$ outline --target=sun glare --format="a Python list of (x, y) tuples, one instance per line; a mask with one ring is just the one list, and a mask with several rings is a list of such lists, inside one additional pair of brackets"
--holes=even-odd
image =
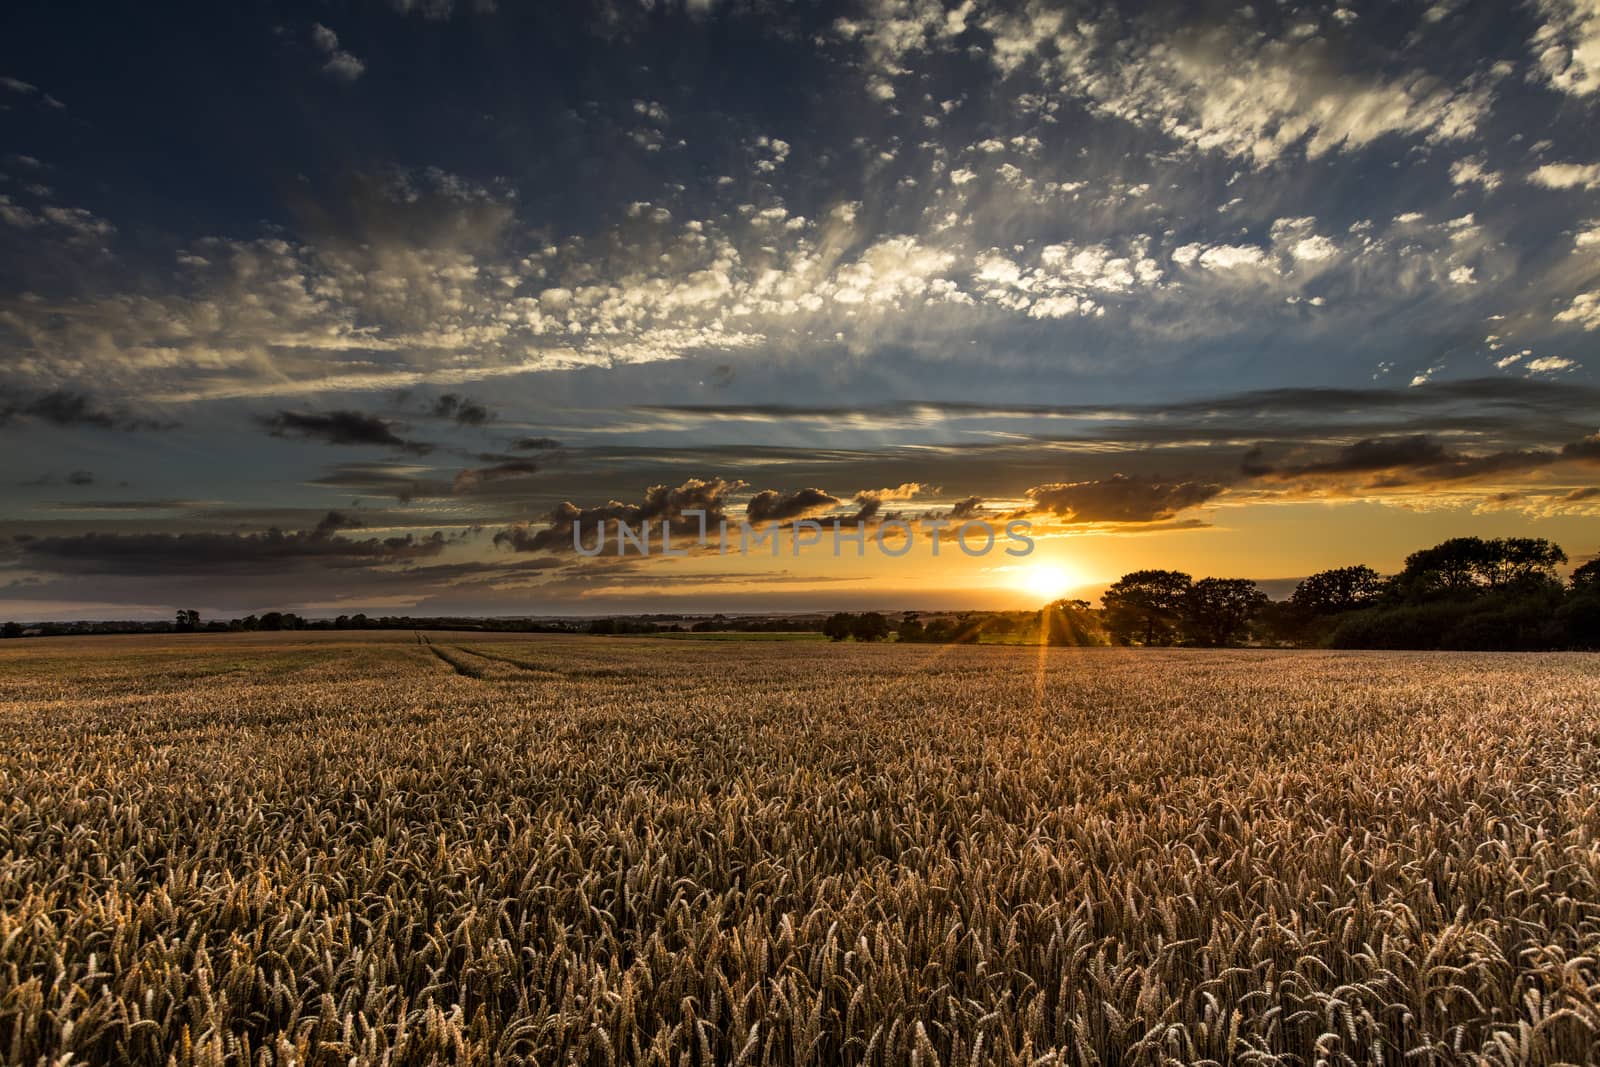
[(1044, 602), (1053, 601), (1063, 596), (1077, 583), (1071, 573), (1060, 565), (1048, 563), (1039, 563), (1023, 569), (1017, 575), (1017, 587)]

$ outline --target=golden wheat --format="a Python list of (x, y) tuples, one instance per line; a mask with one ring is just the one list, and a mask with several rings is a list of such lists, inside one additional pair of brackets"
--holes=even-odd
[(1600, 1061), (1600, 661), (1593, 658), (740, 644), (439, 634), (11, 642), (0, 655), (0, 1056), (9, 1063), (939, 1064), (1575, 1063)]

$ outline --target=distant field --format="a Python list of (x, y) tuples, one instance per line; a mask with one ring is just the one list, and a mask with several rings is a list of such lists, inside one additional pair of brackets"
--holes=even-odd
[(17, 640), (0, 645), (0, 1050), (5, 1063), (513, 1063), (546, 1064), (1524, 1063), (1595, 1062), (1600, 1014), (1600, 657), (958, 647), (391, 633)]
[(761, 632), (716, 631), (712, 632), (665, 632), (649, 636), (681, 640), (742, 641), (778, 641), (782, 642), (805, 641), (823, 641), (827, 638), (819, 632)]

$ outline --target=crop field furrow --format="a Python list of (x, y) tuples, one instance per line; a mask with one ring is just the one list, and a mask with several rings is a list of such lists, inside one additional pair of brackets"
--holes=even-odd
[(1297, 653), (740, 643), (402, 633), (365, 636), (52, 641), (0, 652), (0, 1060), (20, 1064), (1005, 1064), (1551, 1064), (1600, 1062), (1600, 662), (1586, 655)]

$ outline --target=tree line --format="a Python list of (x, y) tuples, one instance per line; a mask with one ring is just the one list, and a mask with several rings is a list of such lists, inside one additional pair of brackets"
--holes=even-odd
[(993, 640), (1044, 644), (1226, 647), (1238, 645), (1384, 649), (1525, 650), (1600, 649), (1600, 557), (1581, 564), (1564, 583), (1557, 572), (1569, 559), (1561, 547), (1545, 539), (1460, 537), (1411, 554), (1400, 572), (1386, 577), (1365, 564), (1321, 570), (1301, 581), (1287, 601), (1273, 601), (1251, 580), (1207, 577), (1196, 580), (1180, 570), (1148, 569), (1126, 573), (1104, 592), (1099, 610), (1080, 600), (1059, 600), (1036, 613), (968, 612), (926, 620), (916, 613), (906, 613), (895, 630), (879, 613), (833, 615), (823, 626), (830, 639), (881, 640), (893, 632), (899, 641), (917, 643), (974, 643)]

